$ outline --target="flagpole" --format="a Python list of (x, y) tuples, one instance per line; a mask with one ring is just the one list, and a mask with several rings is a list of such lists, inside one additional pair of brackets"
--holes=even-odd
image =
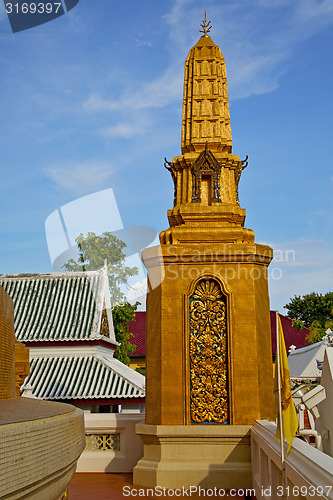
[(278, 413), (279, 417), (280, 432), (281, 448), (281, 453), (282, 471), (283, 473), (284, 465), (284, 447), (283, 442), (284, 444), (283, 428), (282, 413), (281, 390), (281, 374), (280, 369), (281, 371), (280, 360), (280, 348), (279, 333), (278, 312), (276, 309), (276, 340), (277, 348), (276, 355), (278, 366), (277, 375), (278, 373), (278, 395), (279, 409)]
[(283, 498), (287, 500), (285, 485), (286, 487), (285, 468), (284, 446), (283, 423), (282, 415), (281, 386), (281, 365), (280, 350), (279, 327), (279, 314), (276, 309), (276, 329), (277, 353), (278, 371), (277, 369), (278, 377), (278, 387), (279, 417), (280, 432), (281, 448), (281, 474), (282, 478)]

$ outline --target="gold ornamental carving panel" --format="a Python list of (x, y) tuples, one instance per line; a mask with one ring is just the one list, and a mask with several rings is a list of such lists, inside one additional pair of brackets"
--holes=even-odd
[(189, 301), (189, 347), (190, 369), (190, 413), (191, 423), (210, 423), (225, 424), (230, 423), (229, 416), (228, 370), (226, 297), (224, 295), (218, 282), (212, 279), (203, 279), (197, 285)]

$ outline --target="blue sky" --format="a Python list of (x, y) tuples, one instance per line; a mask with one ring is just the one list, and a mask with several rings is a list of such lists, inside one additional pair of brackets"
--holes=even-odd
[[(211, 38), (219, 45), (226, 60), (234, 155), (249, 156), (249, 164), (240, 181), (240, 205), (247, 209), (246, 227), (256, 230), (256, 240), (273, 246), (277, 254), (270, 268), (270, 287), (271, 307), (280, 310), (293, 294), (332, 291), (333, 237), (332, 209), (333, 173), (332, 162), (333, 70), (332, 59), (333, 37), (333, 3), (329, 0), (206, 0), (142, 1), (80, 0), (77, 6), (64, 16), (39, 27), (13, 34), (2, 3), (0, 7), (0, 130), (0, 225), (1, 229), (0, 272), (9, 273), (52, 271), (45, 233), (45, 221), (52, 212), (76, 199), (112, 187), (124, 226), (150, 226), (158, 232), (167, 227), (166, 210), (172, 206), (173, 190), (171, 178), (163, 166), (164, 157), (171, 159), (180, 153), (180, 131), (184, 61), (190, 48), (196, 43), (205, 8), (212, 25)], [(100, 220), (107, 220), (107, 214), (101, 210)]]

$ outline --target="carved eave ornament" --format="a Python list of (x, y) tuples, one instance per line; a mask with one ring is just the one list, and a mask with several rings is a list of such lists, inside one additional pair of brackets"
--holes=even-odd
[(175, 171), (175, 167), (173, 163), (168, 161), (165, 156), (164, 166), (170, 173), (171, 174), (174, 185), (174, 206), (176, 205), (177, 201), (177, 177)]
[(235, 176), (236, 196), (236, 201), (239, 206), (239, 190), (238, 190), (240, 178), (243, 170), (248, 166), (248, 155), (246, 155), (246, 158), (238, 163), (237, 167), (235, 169)]

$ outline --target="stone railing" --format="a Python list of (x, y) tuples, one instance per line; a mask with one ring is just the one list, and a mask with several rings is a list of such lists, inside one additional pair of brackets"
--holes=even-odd
[(333, 499), (333, 458), (316, 449), (312, 446), (298, 438), (295, 438), (289, 455), (286, 454), (287, 446), (285, 442), (285, 460), (284, 469), (282, 473), (281, 452), (281, 444), (275, 440), (276, 425), (267, 421), (256, 421), (251, 430), (251, 443), (253, 487), (256, 491), (256, 498), (270, 500), (299, 497), (310, 500), (314, 498)]
[(78, 462), (77, 468), (77, 472), (131, 472), (134, 467), (143, 454), (143, 445), (140, 437), (135, 434), (135, 427), (137, 423), (144, 421), (145, 414), (110, 414), (85, 413), (84, 417), (85, 421), (86, 447)]

